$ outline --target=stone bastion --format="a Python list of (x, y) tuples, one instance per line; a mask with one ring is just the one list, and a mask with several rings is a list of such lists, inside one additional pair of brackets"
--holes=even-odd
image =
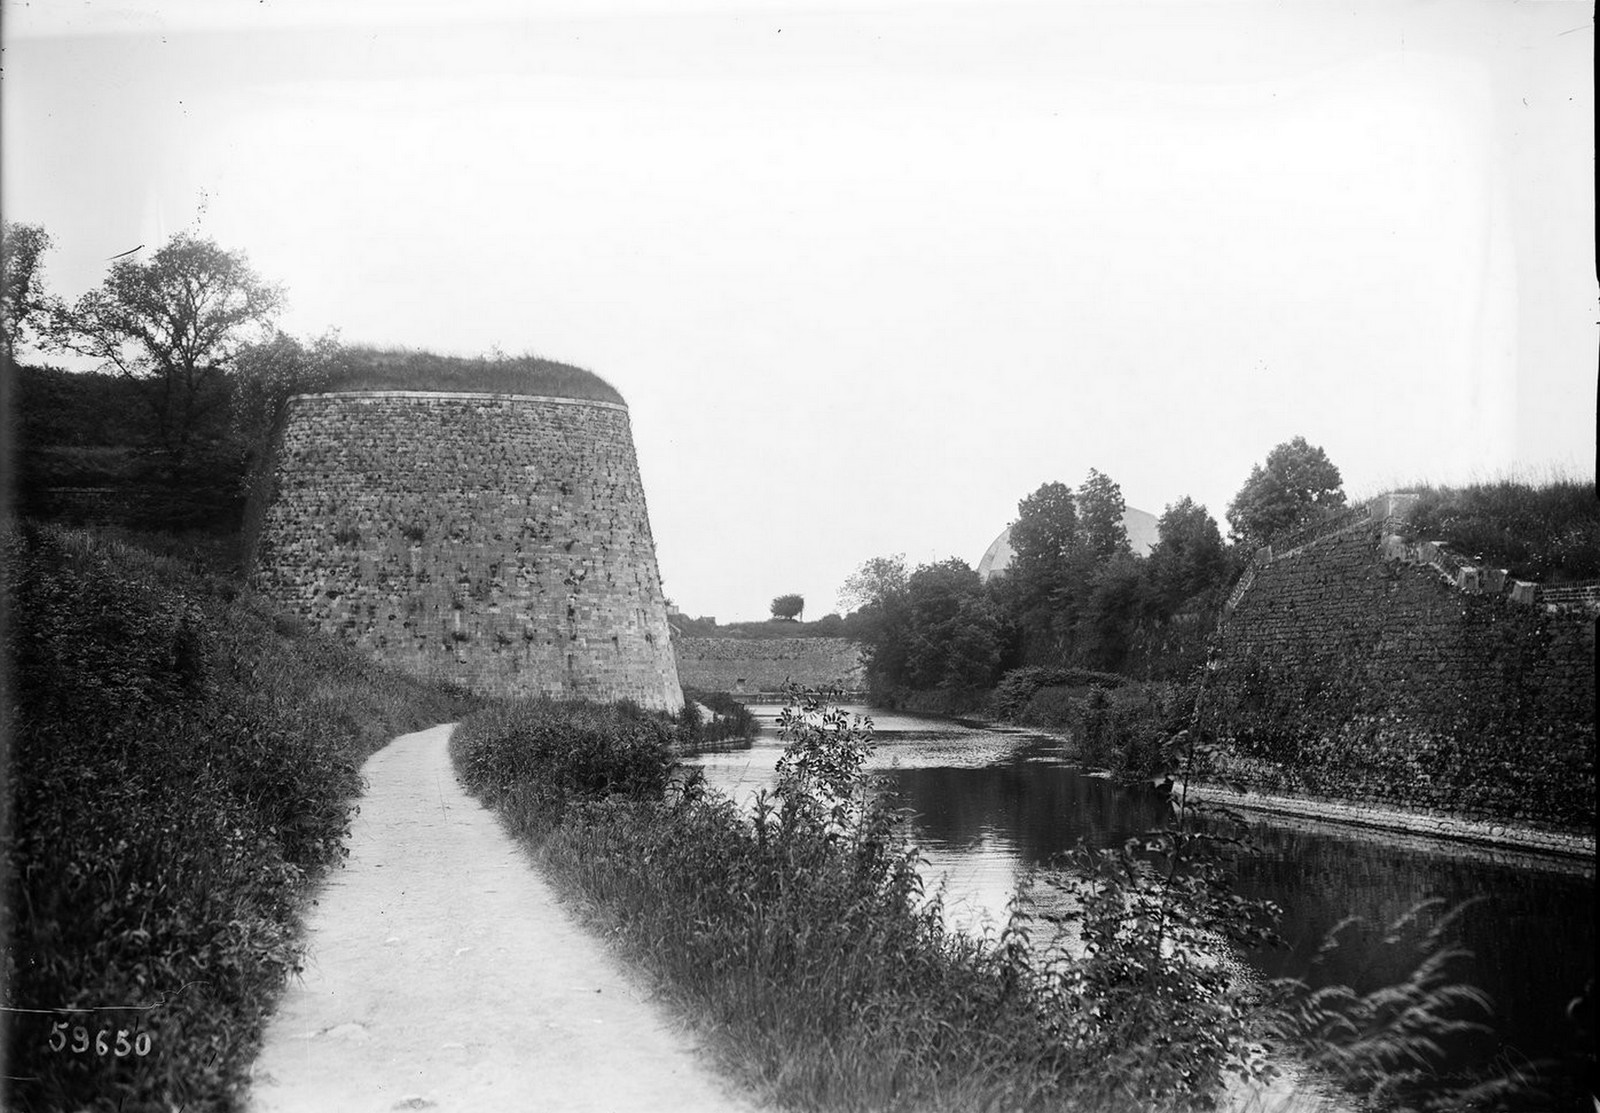
[(678, 710), (682, 699), (627, 405), (609, 401), (502, 393), (361, 390), (299, 395), (289, 401), (259, 490), (251, 578), (256, 590), (315, 626), (413, 675), (449, 680), (488, 695), (633, 700), (652, 709)]

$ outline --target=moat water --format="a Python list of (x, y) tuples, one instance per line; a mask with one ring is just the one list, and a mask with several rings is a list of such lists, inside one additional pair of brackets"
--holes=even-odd
[[(1436, 1071), (1443, 1077), (1493, 1063), (1543, 1076), (1534, 1064), (1581, 1048), (1567, 1006), (1594, 977), (1595, 863), (1516, 853), (1347, 827), (1264, 817), (1252, 823), (1251, 838), (1260, 851), (1239, 861), (1239, 891), (1272, 899), (1283, 907), (1285, 948), (1236, 956), (1261, 977), (1297, 976), (1314, 985), (1344, 984), (1364, 992), (1400, 980), (1415, 966), (1416, 951), (1383, 944), (1384, 929), (1423, 900), (1439, 900), (1446, 909), (1466, 905), (1446, 928), (1446, 937), (1471, 953), (1450, 968), (1455, 979), (1478, 987), (1494, 1002), (1489, 1031), (1456, 1039)], [(952, 720), (873, 712), (877, 749), (868, 766), (878, 784), (914, 813), (911, 835), (926, 858), (930, 884), (943, 884), (947, 918), (970, 931), (1002, 923), (1019, 881), (1032, 871), (1048, 876), (1054, 860), (1080, 842), (1113, 846), (1160, 823), (1166, 805), (1157, 795), (1095, 776), (1063, 757), (1059, 741), (1026, 731), (977, 727)], [(744, 802), (771, 785), (783, 745), (773, 724), (779, 707), (756, 705), (763, 729), (751, 748), (697, 757), (710, 785)], [(1352, 915), (1373, 927), (1344, 932), (1339, 947), (1312, 964), (1330, 930)], [(1034, 887), (1048, 902), (1049, 886)]]

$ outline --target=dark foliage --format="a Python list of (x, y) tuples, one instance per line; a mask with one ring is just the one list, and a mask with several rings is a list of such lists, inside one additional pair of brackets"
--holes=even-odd
[(1341, 474), (1320, 446), (1312, 446), (1300, 435), (1276, 446), (1268, 455), (1264, 465), (1256, 465), (1226, 511), (1233, 538), (1248, 549), (1273, 543), (1278, 537), (1304, 527), (1345, 505)]
[(1511, 481), (1477, 484), (1461, 488), (1425, 487), (1409, 520), (1408, 532), (1417, 539), (1443, 541), (1460, 554), (1493, 567), (1507, 568), (1517, 578), (1554, 583), (1600, 578), (1600, 500), (1592, 483), (1567, 480), (1538, 485)]
[[(684, 712), (680, 719), (680, 729), (689, 736), (679, 744), (698, 749), (722, 742), (734, 740), (747, 743), (754, 739), (759, 729), (759, 724), (746, 705), (727, 692), (711, 691), (685, 687), (683, 692), (686, 703)], [(702, 722), (697, 712), (690, 714), (697, 703), (709, 709), (714, 716), (710, 721)]]
[[(298, 911), (312, 883), (340, 860), (360, 761), (395, 733), (455, 717), (471, 703), (460, 695), (395, 677), (335, 645), (280, 622), (233, 583), (92, 535), (26, 526), (5, 539), (13, 693), (11, 764), (14, 810), (5, 845), (9, 1003), (43, 1012), (15, 1014), (7, 1037), (12, 1109), (235, 1109), (270, 1005), (299, 960)], [(148, 1056), (51, 1052), (51, 1023), (60, 1019), (98, 1031), (149, 1034)]]
[(792, 621), (797, 620), (804, 610), (805, 603), (803, 596), (793, 593), (776, 596), (771, 602), (770, 611), (773, 619), (783, 621)]

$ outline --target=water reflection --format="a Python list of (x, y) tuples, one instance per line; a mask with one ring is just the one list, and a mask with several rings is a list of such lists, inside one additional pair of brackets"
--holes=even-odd
[[(1451, 938), (1474, 953), (1455, 973), (1490, 994), (1496, 1006), (1493, 1031), (1457, 1047), (1457, 1064), (1518, 1063), (1576, 1050), (1565, 1006), (1593, 974), (1595, 898), (1593, 864), (1491, 852), (1425, 839), (1362, 833), (1312, 822), (1274, 819), (1253, 824), (1253, 839), (1262, 851), (1240, 863), (1240, 890), (1275, 900), (1287, 910), (1282, 929), (1289, 948), (1243, 956), (1262, 976), (1301, 976), (1315, 984), (1347, 984), (1362, 991), (1403, 979), (1415, 963), (1415, 952), (1381, 945), (1381, 931), (1357, 932), (1316, 967), (1311, 963), (1328, 931), (1351, 914), (1386, 927), (1423, 899), (1438, 898), (1449, 906), (1476, 899), (1453, 926)], [(914, 812), (913, 835), (927, 859), (929, 886), (943, 885), (949, 922), (974, 931), (1002, 924), (1020, 875), (1047, 865), (1082, 839), (1096, 845), (1114, 845), (1159, 823), (1166, 804), (1152, 793), (1132, 792), (1062, 761), (1052, 740), (1024, 731), (986, 729), (953, 721), (875, 713), (876, 752), (868, 765), (878, 785)], [(771, 726), (777, 707), (756, 707), (766, 728), (750, 749), (700, 758), (710, 784), (745, 802), (770, 785), (782, 745)]]

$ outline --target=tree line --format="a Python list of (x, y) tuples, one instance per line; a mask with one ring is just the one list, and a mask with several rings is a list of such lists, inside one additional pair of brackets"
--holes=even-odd
[(1075, 490), (1058, 480), (1045, 483), (1021, 500), (1009, 533), (1014, 556), (1009, 568), (985, 581), (959, 557), (909, 569), (902, 554), (870, 558), (847, 579), (839, 595), (850, 633), (863, 644), (873, 697), (892, 706), (914, 693), (940, 692), (957, 705), (992, 687), (1006, 671), (1026, 666), (1127, 675), (1143, 679), (1181, 679), (1200, 663), (1228, 589), (1256, 548), (1305, 527), (1344, 507), (1341, 474), (1322, 449), (1299, 436), (1277, 446), (1249, 474), (1227, 509), (1228, 541), (1207, 509), (1186, 496), (1166, 507), (1158, 522), (1158, 541), (1147, 557), (1133, 553), (1124, 525), (1125, 502), (1119, 484), (1095, 468)]

